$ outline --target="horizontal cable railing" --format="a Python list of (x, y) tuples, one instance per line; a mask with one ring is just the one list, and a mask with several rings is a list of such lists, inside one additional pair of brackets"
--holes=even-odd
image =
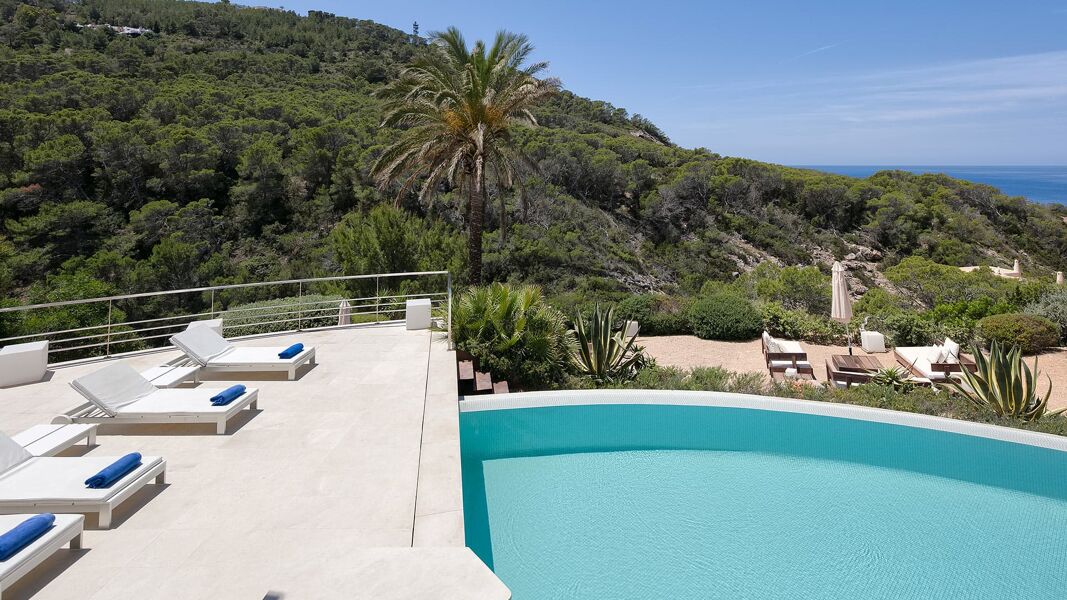
[(225, 336), (239, 336), (321, 329), (340, 325), (389, 322), (403, 318), (407, 300), (429, 299), (432, 311), (445, 323), (451, 345), (452, 277), (447, 270), (312, 278), (224, 285), (73, 300), (0, 308), (0, 345), (48, 340), (49, 344), (49, 363), (69, 362), (166, 347), (168, 338), (196, 321), (221, 319)]

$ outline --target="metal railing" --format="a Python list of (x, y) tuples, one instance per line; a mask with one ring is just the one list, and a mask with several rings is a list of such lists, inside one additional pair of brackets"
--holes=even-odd
[[(452, 277), (449, 271), (416, 272), (324, 277), (223, 285), (72, 300), (0, 308), (0, 345), (45, 340), (49, 341), (49, 364), (56, 364), (139, 352), (167, 347), (167, 339), (195, 321), (222, 318), (225, 336), (231, 337), (321, 329), (350, 324), (394, 322), (403, 318), (406, 300), (416, 298), (429, 298), (432, 310), (443, 320), (451, 348)], [(48, 329), (50, 323), (64, 324), (64, 328)]]

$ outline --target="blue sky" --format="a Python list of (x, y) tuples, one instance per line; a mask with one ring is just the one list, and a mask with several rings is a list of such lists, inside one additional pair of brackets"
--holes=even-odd
[(786, 164), (937, 164), (978, 165), (1067, 164), (1067, 0), (969, 1), (718, 1), (514, 2), (398, 0), (383, 2), (345, 2), (334, 0), (265, 2), (303, 13), (312, 8), (376, 21), (405, 30), (417, 19), (423, 34), (455, 24), (470, 38), (487, 38), (500, 28), (526, 33), (566, 87), (583, 96), (605, 100), (654, 120), (680, 145)]

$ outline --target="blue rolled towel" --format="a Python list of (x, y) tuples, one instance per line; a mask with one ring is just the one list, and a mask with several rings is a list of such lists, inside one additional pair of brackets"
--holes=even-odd
[(84, 482), (90, 488), (96, 489), (109, 487), (109, 486), (140, 465), (142, 456), (140, 453), (135, 452), (125, 455)]
[(211, 403), (215, 406), (223, 406), (230, 403), (245, 393), (246, 389), (245, 385), (236, 384), (211, 397)]
[(53, 526), (55, 519), (54, 514), (44, 513), (30, 517), (9, 531), (0, 536), (0, 561), (4, 561), (12, 557), (20, 550), (38, 538)]
[(297, 343), (288, 347), (278, 354), (279, 358), (287, 359), (295, 356), (304, 350), (304, 346), (302, 343)]

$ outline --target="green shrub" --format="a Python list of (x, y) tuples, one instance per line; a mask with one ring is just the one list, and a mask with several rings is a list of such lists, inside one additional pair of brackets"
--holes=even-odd
[[(292, 297), (234, 305), (218, 316), (223, 319), (225, 335), (238, 336), (293, 330), (299, 328), (313, 328), (337, 325), (341, 296), (333, 295), (305, 295), (298, 297)], [(285, 322), (269, 322), (285, 320)]]
[(687, 305), (683, 299), (662, 294), (637, 294), (628, 297), (619, 302), (616, 307), (616, 316), (622, 320), (633, 320), (638, 321), (641, 335), (683, 335), (691, 333), (686, 312)]
[(908, 309), (909, 305), (906, 299), (902, 297), (891, 293), (881, 288), (872, 288), (867, 291), (853, 306), (854, 315), (858, 317), (869, 315), (883, 315), (903, 311)]
[(1059, 326), (1046, 318), (1030, 314), (1016, 313), (1008, 313), (986, 317), (978, 322), (978, 334), (988, 345), (995, 341), (1009, 348), (1013, 346), (1019, 346), (1024, 353), (1031, 354), (1040, 352), (1059, 343), (1061, 332)]
[(829, 313), (832, 295), (830, 277), (820, 272), (818, 268), (813, 266), (805, 267), (780, 267), (768, 262), (764, 262), (751, 272), (743, 276), (735, 285), (749, 291), (748, 295), (763, 301), (780, 303), (789, 309), (797, 309), (819, 314)]
[(637, 320), (642, 326), (651, 320), (652, 315), (658, 310), (659, 300), (658, 295), (652, 294), (635, 294), (622, 299), (615, 307), (615, 312), (616, 316), (623, 320)]
[(845, 326), (826, 317), (811, 314), (802, 310), (789, 310), (776, 302), (762, 304), (761, 308), (763, 328), (774, 336), (792, 340), (801, 340), (819, 344), (828, 344), (843, 343), (847, 340)]
[(890, 343), (894, 346), (923, 346), (933, 342), (938, 333), (932, 323), (916, 313), (906, 312), (888, 314), (878, 320), (881, 322), (872, 325), (878, 327), (888, 336)]
[(563, 380), (567, 372), (566, 365), (571, 343), (571, 336), (562, 313), (549, 305), (544, 299), (539, 288), (532, 286), (515, 286), (495, 283), (490, 286), (471, 289), (460, 297), (453, 307), (453, 335), (457, 347), (470, 353), (477, 358), (482, 369), (490, 371), (496, 379), (505, 379), (518, 388), (532, 389), (550, 387)]
[(704, 339), (723, 340), (748, 340), (757, 337), (762, 330), (763, 320), (759, 310), (739, 294), (721, 293), (699, 299), (691, 305), (688, 312), (689, 324), (693, 334)]
[(1062, 288), (1052, 292), (1029, 304), (1024, 309), (1025, 313), (1043, 317), (1057, 324), (1060, 328), (1061, 335), (1060, 342), (1067, 345), (1067, 289)]

